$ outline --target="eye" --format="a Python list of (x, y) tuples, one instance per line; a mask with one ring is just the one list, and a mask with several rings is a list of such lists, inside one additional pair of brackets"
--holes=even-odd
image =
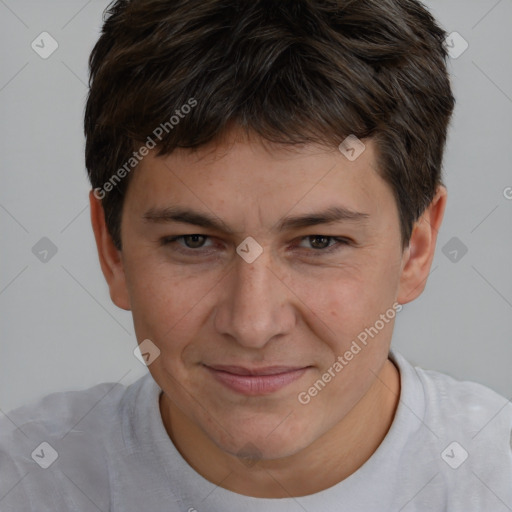
[[(178, 244), (186, 249), (199, 249), (204, 247), (204, 243), (209, 237), (205, 235), (197, 234), (187, 234), (189, 235), (184, 235), (172, 237), (167, 237), (162, 240), (162, 245), (167, 245), (176, 244), (176, 242), (184, 242)], [(206, 246), (207, 247), (211, 246)]]
[[(189, 234), (171, 237), (166, 237), (161, 240), (161, 245), (166, 246), (171, 246), (174, 251), (180, 252), (185, 254), (202, 253), (208, 253), (208, 249), (212, 249), (213, 245), (209, 236), (200, 234)], [(315, 256), (319, 256), (335, 252), (342, 249), (342, 246), (350, 245), (350, 240), (342, 237), (337, 237), (322, 235), (311, 235), (302, 238), (300, 244), (295, 247), (306, 250), (311, 249), (307, 252)], [(210, 245), (204, 244), (210, 239)], [(310, 247), (302, 245), (306, 242)]]
[[(301, 243), (306, 241), (312, 247), (314, 251), (318, 251), (320, 253), (328, 253), (336, 251), (340, 249), (342, 245), (349, 245), (349, 240), (344, 238), (322, 235), (311, 235), (303, 238)], [(299, 245), (299, 247), (305, 247), (300, 245)]]

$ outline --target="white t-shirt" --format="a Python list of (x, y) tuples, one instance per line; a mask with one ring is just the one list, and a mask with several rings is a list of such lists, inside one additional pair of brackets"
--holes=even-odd
[(274, 499), (253, 498), (234, 493), (211, 483), (198, 474), (179, 454), (166, 432), (159, 411), (160, 389), (149, 373), (129, 386), (106, 383), (81, 391), (54, 393), (33, 404), (11, 411), (7, 417), (0, 418), (0, 512), (68, 512), (72, 511), (151, 512), (342, 512), (435, 512), (503, 512), (512, 510), (512, 403), (485, 386), (467, 381), (461, 382), (441, 373), (414, 367), (393, 349), (389, 355), (399, 369), (401, 378), (401, 396), (393, 423), (384, 440), (366, 463), (346, 479), (326, 490), (305, 497)]

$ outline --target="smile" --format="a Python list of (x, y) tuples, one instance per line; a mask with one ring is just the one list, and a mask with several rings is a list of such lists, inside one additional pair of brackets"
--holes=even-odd
[(216, 367), (204, 366), (216, 380), (231, 390), (238, 393), (250, 396), (266, 395), (277, 391), (297, 380), (307, 371), (309, 367), (300, 367), (296, 368), (286, 367), (269, 367), (257, 369), (248, 369), (243, 367), (233, 366), (214, 366)]

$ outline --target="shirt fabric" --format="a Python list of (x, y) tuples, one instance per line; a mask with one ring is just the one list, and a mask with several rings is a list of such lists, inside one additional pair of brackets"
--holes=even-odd
[(459, 381), (443, 373), (414, 367), (398, 352), (391, 350), (389, 356), (399, 370), (401, 382), (400, 400), (391, 426), (385, 438), (370, 458), (354, 473), (339, 483), (323, 491), (302, 497), (269, 499), (248, 497), (227, 490), (204, 479), (183, 459), (166, 432), (159, 410), (160, 389), (149, 373), (130, 385), (103, 383), (85, 390), (55, 393), (29, 405), (16, 409), (0, 419), (0, 512), (75, 512), (164, 512), (279, 512), (388, 512), (469, 512), (478, 511), (503, 512), (512, 510), (512, 403), (486, 386), (467, 381)]

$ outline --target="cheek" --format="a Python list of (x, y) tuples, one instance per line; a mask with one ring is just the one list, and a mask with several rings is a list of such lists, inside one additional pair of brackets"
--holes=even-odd
[(294, 276), (289, 282), (289, 288), (293, 290), (302, 304), (301, 308), (305, 312), (310, 311), (309, 315), (324, 323), (326, 329), (330, 329), (334, 335), (344, 332), (350, 332), (352, 325), (356, 325), (361, 321), (366, 319), (365, 315), (371, 310), (379, 299), (373, 288), (375, 281), (372, 276), (367, 276), (362, 267), (345, 267), (341, 269), (326, 269), (319, 273), (309, 276)]
[[(315, 278), (290, 281), (290, 288), (296, 290), (303, 304), (302, 311), (310, 327), (337, 357), (350, 349), (354, 340), (358, 340), (362, 350), (357, 356), (358, 360), (370, 358), (386, 350), (385, 344), (391, 337), (393, 322), (396, 312), (394, 308), (397, 277), (392, 269), (388, 268), (379, 269), (370, 265), (361, 265), (357, 267), (332, 270)], [(383, 322), (381, 315), (386, 315)], [(356, 345), (354, 351), (358, 350)]]
[(134, 262), (127, 266), (127, 280), (130, 297), (135, 329), (139, 339), (148, 337), (164, 347), (168, 340), (173, 340), (175, 346), (177, 342), (190, 338), (201, 323), (197, 315), (201, 313), (201, 303), (206, 301), (209, 293), (213, 293), (215, 286), (223, 276), (205, 276), (200, 279), (191, 275), (184, 277), (179, 265), (174, 267), (151, 262), (147, 260), (139, 265)]

